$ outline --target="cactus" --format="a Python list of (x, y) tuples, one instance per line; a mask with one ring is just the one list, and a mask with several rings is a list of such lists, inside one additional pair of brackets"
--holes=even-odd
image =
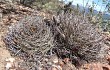
[(77, 59), (79, 58), (80, 60), (84, 60), (88, 62), (97, 61), (102, 61), (105, 56), (107, 52), (106, 50), (109, 48), (105, 43), (106, 41), (104, 37), (103, 32), (99, 27), (98, 29), (98, 26), (93, 24), (89, 21), (87, 17), (83, 18), (83, 15), (79, 16), (74, 14), (76, 13), (74, 12), (70, 13), (65, 13), (67, 14), (62, 13), (58, 16), (56, 16), (55, 21), (56, 24), (60, 24), (56, 27), (55, 26), (56, 31), (60, 34), (58, 35), (56, 35), (54, 39), (57, 40), (57, 47), (61, 48), (62, 46), (63, 50), (65, 48), (73, 53), (71, 54), (70, 52), (70, 55), (74, 56), (71, 58), (74, 59), (74, 57), (77, 57)]
[(39, 16), (28, 16), (28, 17), (20, 21), (16, 24), (12, 26), (9, 28), (9, 32), (7, 34), (4, 39), (4, 41), (7, 47), (11, 52), (12, 54), (21, 56), (26, 57), (26, 56), (29, 57), (34, 55), (35, 54), (41, 54), (39, 55), (43, 54), (42, 55), (47, 51), (53, 46), (52, 39), (53, 41), (52, 33), (51, 33), (49, 28), (47, 26), (43, 20), (43, 18)]

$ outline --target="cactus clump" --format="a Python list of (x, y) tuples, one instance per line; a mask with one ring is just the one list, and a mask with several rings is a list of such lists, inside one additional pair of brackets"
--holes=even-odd
[[(91, 23), (86, 17), (83, 17), (83, 15), (77, 15), (73, 12), (69, 13), (70, 12), (65, 13), (63, 12), (58, 15), (54, 15), (53, 18), (54, 19), (46, 20), (48, 19), (43, 19), (43, 17), (37, 16), (29, 16), (26, 18), (20, 21), (16, 24), (10, 27), (9, 31), (5, 37), (4, 40), (5, 44), (12, 54), (21, 56), (25, 58), (27, 57), (31, 58), (31, 61), (36, 61), (41, 60), (42, 56), (46, 54), (48, 51), (57, 54), (57, 56), (63, 59), (65, 57), (69, 57), (73, 62), (74, 63), (75, 61), (80, 63), (83, 60), (87, 62), (100, 61), (102, 61), (107, 52), (106, 50), (109, 48), (105, 43), (106, 41), (102, 33), (102, 32), (96, 25), (92, 24)], [(27, 60), (29, 60), (28, 58)]]

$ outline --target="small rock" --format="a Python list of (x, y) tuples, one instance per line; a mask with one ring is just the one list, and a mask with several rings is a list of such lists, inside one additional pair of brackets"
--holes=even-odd
[(16, 60), (13, 58), (9, 58), (5, 60), (8, 62), (14, 62)]
[(57, 63), (58, 63), (58, 57), (56, 55), (52, 55), (50, 58), (50, 62)]
[(9, 70), (12, 66), (13, 65), (9, 62), (5, 64), (7, 65), (5, 66), (6, 68), (6, 70)]

